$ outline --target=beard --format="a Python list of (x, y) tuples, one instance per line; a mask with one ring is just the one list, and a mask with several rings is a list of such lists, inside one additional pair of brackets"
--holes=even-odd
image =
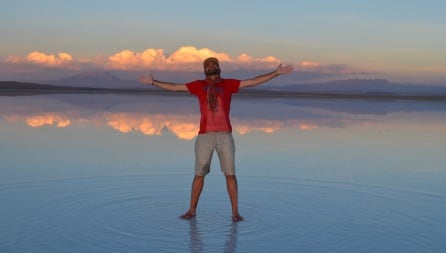
[(220, 68), (216, 67), (211, 69), (205, 70), (205, 75), (208, 76), (216, 75), (220, 75), (221, 71)]

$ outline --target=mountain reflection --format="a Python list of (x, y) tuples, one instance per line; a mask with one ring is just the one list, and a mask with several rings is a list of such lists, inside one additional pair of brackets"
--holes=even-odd
[[(191, 140), (197, 135), (199, 127), (199, 115), (197, 101), (193, 98), (186, 96), (154, 96), (120, 95), (107, 96), (103, 95), (47, 95), (43, 96), (19, 97), (0, 97), (0, 116), (7, 123), (24, 123), (33, 128), (53, 126), (58, 128), (69, 127), (76, 124), (92, 124), (104, 127), (110, 127), (122, 133), (140, 132), (145, 135), (161, 135), (166, 131), (173, 133), (178, 139)], [(384, 103), (380, 102), (341, 100), (343, 101), (283, 99), (278, 100), (268, 99), (235, 99), (232, 108), (232, 119), (233, 131), (240, 134), (247, 134), (253, 132), (259, 132), (270, 134), (286, 129), (301, 131), (313, 130), (323, 127), (344, 127), (354, 124), (362, 124), (374, 121), (376, 117), (395, 112), (420, 110), (425, 111), (446, 111), (445, 103), (427, 103), (409, 104), (396, 101)]]

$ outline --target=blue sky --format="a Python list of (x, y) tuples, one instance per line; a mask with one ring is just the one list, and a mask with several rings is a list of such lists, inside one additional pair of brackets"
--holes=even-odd
[(162, 55), (167, 57), (184, 47), (191, 46), (198, 50), (205, 48), (217, 53), (228, 55), (234, 61), (238, 56), (246, 54), (258, 61), (268, 56), (297, 65), (308, 61), (321, 66), (344, 65), (353, 70), (385, 73), (394, 78), (420, 80), (436, 83), (446, 82), (446, 59), (443, 55), (446, 50), (446, 2), (437, 0), (413, 1), (361, 1), (357, 0), (327, 1), (173, 1), (53, 1), (49, 0), (33, 1), (16, 0), (3, 3), (0, 12), (0, 32), (2, 36), (0, 51), (1, 66), (11, 68), (25, 62), (28, 54), (36, 51), (47, 56), (67, 53), (72, 57), (69, 61), (78, 63), (100, 58), (104, 59), (126, 50), (136, 54), (141, 53), (148, 49), (163, 49)]

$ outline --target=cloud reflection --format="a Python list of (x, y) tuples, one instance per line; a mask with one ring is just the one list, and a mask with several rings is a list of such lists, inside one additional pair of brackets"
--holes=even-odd
[(162, 114), (145, 114), (147, 115), (136, 113), (107, 113), (104, 118), (108, 126), (123, 133), (128, 133), (134, 131), (140, 132), (146, 135), (162, 135), (163, 129), (167, 129), (181, 139), (190, 140), (194, 138), (198, 132), (199, 126), (197, 123), (197, 115), (184, 115)]
[[(54, 126), (60, 128), (67, 127), (74, 122), (78, 123), (87, 122), (94, 122), (97, 124), (110, 127), (122, 133), (140, 132), (145, 135), (151, 136), (155, 135), (162, 136), (164, 129), (174, 134), (177, 138), (185, 140), (191, 140), (197, 135), (199, 128), (198, 119), (199, 121), (199, 115), (152, 114), (130, 113), (105, 113), (86, 120), (85, 118), (78, 118), (60, 113), (41, 113), (30, 115), (2, 115), (6, 121), (11, 123), (18, 122), (23, 122), (30, 127), (35, 128), (47, 126)], [(233, 131), (243, 135), (252, 132), (260, 132), (270, 134), (285, 128), (294, 128), (304, 131), (318, 128), (318, 125), (289, 121), (261, 119), (243, 119), (235, 118), (233, 121)]]
[[(85, 108), (78, 108), (79, 111), (62, 109), (60, 112), (46, 111), (47, 105), (40, 108), (32, 105), (28, 108), (21, 106), (15, 107), (14, 104), (8, 104), (9, 108), (4, 106), (2, 112), (2, 116), (7, 122), (12, 123), (23, 122), (27, 125), (33, 128), (48, 127), (54, 126), (59, 128), (68, 127), (75, 124), (83, 124), (88, 123), (112, 128), (122, 133), (138, 132), (150, 136), (160, 136), (167, 131), (175, 135), (178, 139), (191, 140), (198, 134), (199, 128), (199, 117), (198, 113), (178, 113), (170, 112), (158, 113), (144, 112), (103, 112), (99, 113), (85, 112)], [(267, 134), (271, 134), (280, 130), (290, 128), (306, 131), (318, 128), (317, 122), (309, 119), (304, 120), (288, 119), (272, 119), (255, 117), (253, 118), (240, 117), (234, 116), (232, 120), (233, 127), (233, 131), (242, 135), (254, 132), (259, 132)]]
[(43, 114), (38, 114), (26, 116), (20, 115), (3, 115), (3, 117), (6, 121), (7, 122), (13, 123), (18, 122), (25, 122), (25, 124), (33, 128), (36, 128), (44, 126), (50, 126), (54, 125), (59, 128), (61, 128), (68, 127), (71, 123), (71, 121), (67, 116), (59, 114), (49, 113), (41, 113)]
[[(199, 114), (195, 98), (188, 96), (140, 96), (118, 95), (114, 96), (98, 95), (67, 95), (51, 96), (0, 97), (0, 119), (11, 124), (23, 123), (33, 128), (46, 127), (64, 128), (87, 124), (103, 127), (111, 128), (124, 134), (135, 132), (150, 136), (160, 136), (169, 132), (181, 140), (192, 140), (198, 134), (199, 126)], [(231, 114), (231, 120), (234, 132), (243, 135), (255, 132), (269, 134), (287, 130), (296, 131), (311, 131), (323, 128), (340, 128), (361, 124), (371, 124), (387, 114), (409, 111), (432, 111), (445, 110), (444, 104), (424, 103), (409, 104), (396, 102), (376, 103), (368, 101), (332, 100), (300, 100), (292, 99), (270, 100), (262, 98), (256, 99), (245, 99), (235, 98)]]
[(44, 114), (40, 115), (35, 115), (27, 117), (25, 119), (26, 124), (34, 128), (39, 127), (46, 125), (55, 125), (60, 128), (66, 127), (70, 125), (71, 121), (66, 117), (62, 115), (50, 114)]

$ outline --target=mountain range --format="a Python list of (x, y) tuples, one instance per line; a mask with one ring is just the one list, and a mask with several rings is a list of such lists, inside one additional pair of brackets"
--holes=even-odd
[[(262, 85), (257, 87), (246, 89), (246, 91), (272, 91), (284, 93), (308, 93), (341, 94), (379, 95), (397, 95), (401, 96), (412, 95), (423, 95), (446, 96), (446, 86), (440, 86), (413, 84), (406, 84), (391, 82), (385, 79), (349, 79), (345, 80), (338, 80), (318, 83), (273, 85)], [(40, 82), (46, 85), (53, 85), (59, 87), (64, 87), (112, 89), (124, 89), (128, 90), (135, 89), (157, 89), (149, 85), (143, 85), (136, 80), (125, 79), (121, 78), (116, 75), (109, 72), (85, 72), (80, 74), (71, 76), (65, 78)], [(29, 84), (25, 86), (17, 86), (19, 89), (33, 87)], [(5, 88), (6, 82), (2, 82), (3, 88)], [(8, 88), (12, 87), (10, 82)]]
[[(348, 79), (346, 80), (336, 80), (327, 82), (303, 84), (281, 85), (271, 85), (259, 86), (254, 89), (270, 90), (290, 92), (303, 92), (326, 93), (342, 93), (365, 94), (386, 94), (386, 93), (402, 95), (410, 95), (417, 94), (424, 95), (441, 94), (446, 95), (446, 86), (439, 86), (412, 84), (404, 84), (391, 82), (385, 79)], [(109, 88), (126, 88), (130, 89), (148, 87), (143, 85), (136, 80), (131, 80), (123, 79), (109, 72), (85, 72), (80, 74), (56, 80), (49, 81), (44, 83), (62, 86)]]
[(338, 80), (321, 83), (309, 84), (303, 84), (289, 85), (278, 87), (276, 90), (292, 92), (302, 92), (325, 93), (345, 93), (358, 94), (383, 95), (387, 94), (406, 95), (446, 95), (446, 86), (435, 86), (412, 84), (393, 83), (385, 79), (349, 79), (345, 80)]
[(130, 88), (139, 88), (144, 87), (138, 81), (134, 80), (128, 80), (120, 78), (113, 74), (109, 72), (84, 72), (79, 74), (55, 80), (51, 80), (45, 81), (46, 84), (50, 84), (54, 85), (75, 87), (88, 88), (94, 87), (95, 88)]

